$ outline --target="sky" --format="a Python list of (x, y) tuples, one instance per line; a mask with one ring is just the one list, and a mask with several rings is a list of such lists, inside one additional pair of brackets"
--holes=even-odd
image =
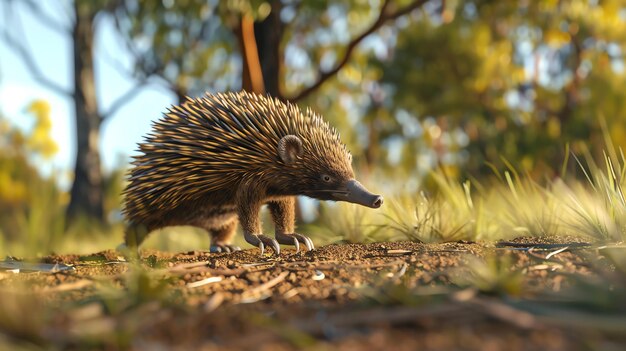
[[(72, 99), (41, 86), (32, 76), (22, 60), (4, 41), (0, 39), (0, 114), (20, 128), (28, 129), (33, 120), (26, 112), (26, 108), (34, 99), (44, 99), (51, 105), (52, 136), (59, 146), (59, 151), (49, 165), (39, 165), (44, 173), (54, 169), (62, 173), (73, 170), (75, 154), (75, 125)], [(104, 123), (101, 131), (100, 148), (104, 171), (126, 165), (129, 156), (135, 153), (136, 145), (150, 129), (152, 121), (159, 118), (168, 106), (174, 102), (174, 96), (160, 87), (146, 87), (132, 100), (121, 108)], [(9, 27), (9, 33), (26, 45), (35, 59), (37, 64), (46, 77), (69, 90), (73, 81), (70, 33), (66, 34), (58, 33), (43, 24), (18, 1), (14, 5), (14, 13), (8, 12), (6, 2), (0, 3), (0, 33)], [(116, 31), (111, 18), (100, 17), (95, 40), (95, 58), (96, 90), (101, 109), (105, 111), (111, 103), (133, 85), (133, 80), (121, 73), (112, 62), (115, 61), (130, 71), (130, 57)], [(47, 15), (65, 27), (70, 29), (70, 22), (61, 1), (40, 1)], [(62, 185), (69, 186), (69, 179), (62, 180)]]

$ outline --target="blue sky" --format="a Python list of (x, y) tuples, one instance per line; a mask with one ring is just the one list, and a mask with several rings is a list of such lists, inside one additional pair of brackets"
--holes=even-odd
[[(0, 39), (0, 114), (9, 118), (12, 124), (27, 129), (32, 119), (25, 112), (26, 106), (35, 99), (44, 99), (50, 103), (53, 126), (52, 135), (59, 145), (59, 152), (49, 165), (39, 165), (45, 173), (52, 167), (62, 173), (73, 168), (75, 151), (74, 140), (74, 114), (72, 100), (47, 89), (36, 82), (18, 55), (8, 47), (4, 41)], [(123, 165), (136, 148), (136, 145), (150, 129), (151, 121), (159, 118), (166, 107), (174, 101), (174, 97), (162, 88), (154, 87), (146, 87), (131, 101), (122, 107), (103, 125), (100, 142), (103, 166), (107, 170)], [(9, 32), (28, 46), (38, 65), (48, 79), (52, 80), (69, 90), (73, 79), (72, 70), (72, 50), (69, 32), (65, 35), (52, 30), (42, 24), (18, 1), (14, 5), (15, 13), (7, 13), (7, 7), (0, 5), (0, 32), (10, 25)], [(101, 109), (105, 111), (114, 100), (133, 85), (133, 81), (122, 74), (112, 65), (112, 60), (116, 60), (130, 70), (130, 59), (115, 29), (112, 19), (100, 16), (95, 39), (96, 75), (96, 88)], [(61, 1), (40, 1), (48, 15), (66, 27), (70, 27), (69, 20)], [(62, 180), (62, 184), (69, 185), (69, 180)], [(8, 22), (6, 14), (11, 18)]]

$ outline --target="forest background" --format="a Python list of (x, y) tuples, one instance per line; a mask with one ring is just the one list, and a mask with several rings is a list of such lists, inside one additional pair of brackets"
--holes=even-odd
[[(433, 199), (451, 184), (460, 184), (471, 200), (479, 190), (511, 173), (546, 188), (566, 175), (577, 180), (589, 177), (580, 162), (569, 162), (574, 154), (595, 161), (619, 163), (626, 138), (625, 60), (626, 20), (625, 1), (542, 0), (534, 1), (369, 0), (335, 1), (172, 1), (111, 0), (42, 2), (31, 0), (1, 0), (0, 7), (0, 251), (4, 254), (21, 252), (19, 247), (43, 253), (58, 250), (92, 250), (121, 241), (122, 221), (120, 210), (124, 175), (135, 146), (167, 106), (207, 92), (247, 89), (314, 108), (338, 129), (354, 156), (356, 172), (372, 190), (388, 195), (390, 209), (401, 207), (400, 197)], [(316, 202), (301, 202), (302, 222), (335, 233), (333, 221)], [(165, 235), (148, 244), (162, 248), (190, 247), (208, 241), (203, 233), (189, 234), (196, 242), (177, 243)], [(394, 227), (393, 214), (386, 213), (388, 227)], [(474, 225), (474, 239), (481, 236)]]

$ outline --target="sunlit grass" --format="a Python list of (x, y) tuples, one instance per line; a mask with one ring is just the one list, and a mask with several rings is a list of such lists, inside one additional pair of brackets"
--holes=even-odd
[(312, 224), (302, 225), (302, 232), (312, 236), (317, 240), (316, 244), (325, 243), (345, 242), (354, 243), (365, 243), (383, 240), (385, 237), (379, 235), (382, 228), (378, 225), (376, 220), (377, 216), (368, 209), (348, 203), (321, 203), (318, 215), (318, 220)]
[[(501, 172), (495, 170), (493, 179), (483, 182), (475, 180), (451, 180), (442, 170), (434, 170), (431, 176), (436, 186), (432, 195), (426, 195), (423, 191), (415, 194), (405, 194), (398, 190), (399, 195), (386, 196), (386, 204), (379, 210), (365, 209), (366, 214), (355, 215), (354, 205), (334, 207), (332, 216), (321, 216), (317, 224), (320, 232), (344, 233), (346, 241), (364, 243), (374, 241), (407, 240), (422, 242), (437, 242), (462, 240), (481, 241), (491, 241), (523, 237), (543, 237), (565, 235), (581, 236), (590, 240), (606, 242), (620, 242), (626, 238), (626, 197), (623, 190), (626, 171), (626, 160), (623, 153), (609, 148), (610, 152), (604, 154), (603, 166), (598, 166), (587, 151), (583, 159), (573, 156), (583, 177), (577, 178), (562, 171), (560, 177), (538, 181), (526, 174), (520, 174), (513, 165), (507, 163), (507, 169)], [(361, 229), (369, 226), (379, 228), (374, 237)]]
[(387, 231), (387, 235), (401, 239), (422, 242), (437, 242), (455, 240), (469, 239), (467, 232), (472, 225), (470, 217), (459, 213), (453, 217), (448, 217), (448, 214), (456, 211), (453, 204), (441, 200), (437, 198), (432, 199), (420, 192), (415, 199), (403, 196), (388, 201), (390, 207), (383, 212), (384, 220), (380, 226), (391, 231)]
[(626, 164), (623, 153), (620, 149), (619, 157), (614, 153), (610, 156), (604, 153), (604, 168), (597, 165), (587, 152), (585, 165), (578, 158), (576, 159), (584, 173), (587, 180), (586, 184), (574, 184), (570, 186), (561, 186), (560, 190), (565, 203), (566, 211), (566, 216), (573, 219), (565, 223), (571, 231), (577, 234), (590, 237), (598, 240), (613, 241), (622, 241), (626, 236), (626, 203), (623, 190)]
[[(590, 151), (584, 149), (581, 156), (573, 155), (564, 162), (560, 176), (551, 179), (537, 180), (505, 161), (506, 170), (495, 170), (492, 179), (452, 179), (441, 168), (430, 173), (433, 186), (430, 190), (409, 194), (400, 189), (393, 194), (384, 194), (386, 202), (380, 209), (371, 209), (348, 203), (320, 203), (316, 221), (299, 226), (298, 231), (314, 238), (317, 245), (333, 242), (363, 243), (402, 240), (424, 242), (505, 240), (521, 236), (538, 237), (566, 235), (582, 236), (589, 240), (608, 242), (620, 242), (626, 238), (626, 197), (623, 190), (626, 171), (626, 158), (621, 150), (607, 146), (607, 150), (599, 163), (592, 157)], [(86, 253), (113, 249), (123, 242), (124, 225), (120, 222), (105, 227), (86, 221), (77, 221), (70, 229), (65, 229), (64, 204), (57, 189), (45, 187), (35, 192), (37, 198), (32, 200), (28, 209), (15, 215), (18, 237), (0, 236), (0, 256), (36, 257), (51, 253)], [(210, 238), (204, 230), (188, 227), (174, 227), (156, 231), (149, 236), (142, 247), (169, 251), (209, 250)], [(273, 223), (266, 210), (261, 213), (265, 233), (274, 233)], [(568, 160), (577, 167), (578, 177), (565, 171)], [(234, 242), (242, 248), (249, 247), (239, 231)], [(404, 183), (398, 180), (398, 188)]]

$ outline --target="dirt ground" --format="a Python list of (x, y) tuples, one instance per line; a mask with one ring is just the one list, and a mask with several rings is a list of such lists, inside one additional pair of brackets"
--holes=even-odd
[[(598, 331), (575, 322), (576, 318), (557, 318), (529, 312), (528, 303), (534, 296), (548, 292), (558, 296), (572, 284), (570, 276), (593, 278), (589, 260), (597, 256), (597, 249), (577, 239), (559, 240), (520, 239), (500, 244), (466, 243), (425, 244), (409, 242), (328, 245), (309, 252), (284, 251), (280, 257), (260, 257), (257, 249), (250, 249), (228, 254), (216, 254), (200, 251), (174, 253), (143, 251), (140, 265), (127, 262), (114, 250), (84, 256), (70, 255), (44, 257), (38, 263), (59, 264), (58, 268), (73, 268), (53, 273), (0, 271), (0, 289), (17, 301), (0, 307), (6, 318), (0, 318), (0, 344), (67, 349), (172, 349), (223, 350), (234, 349), (267, 350), (317, 349), (358, 350), (417, 350), (538, 350), (624, 349), (626, 342), (623, 325)], [(30, 318), (27, 326), (16, 314), (39, 308), (43, 317)], [(19, 287), (28, 287), (26, 292), (18, 293)]]

